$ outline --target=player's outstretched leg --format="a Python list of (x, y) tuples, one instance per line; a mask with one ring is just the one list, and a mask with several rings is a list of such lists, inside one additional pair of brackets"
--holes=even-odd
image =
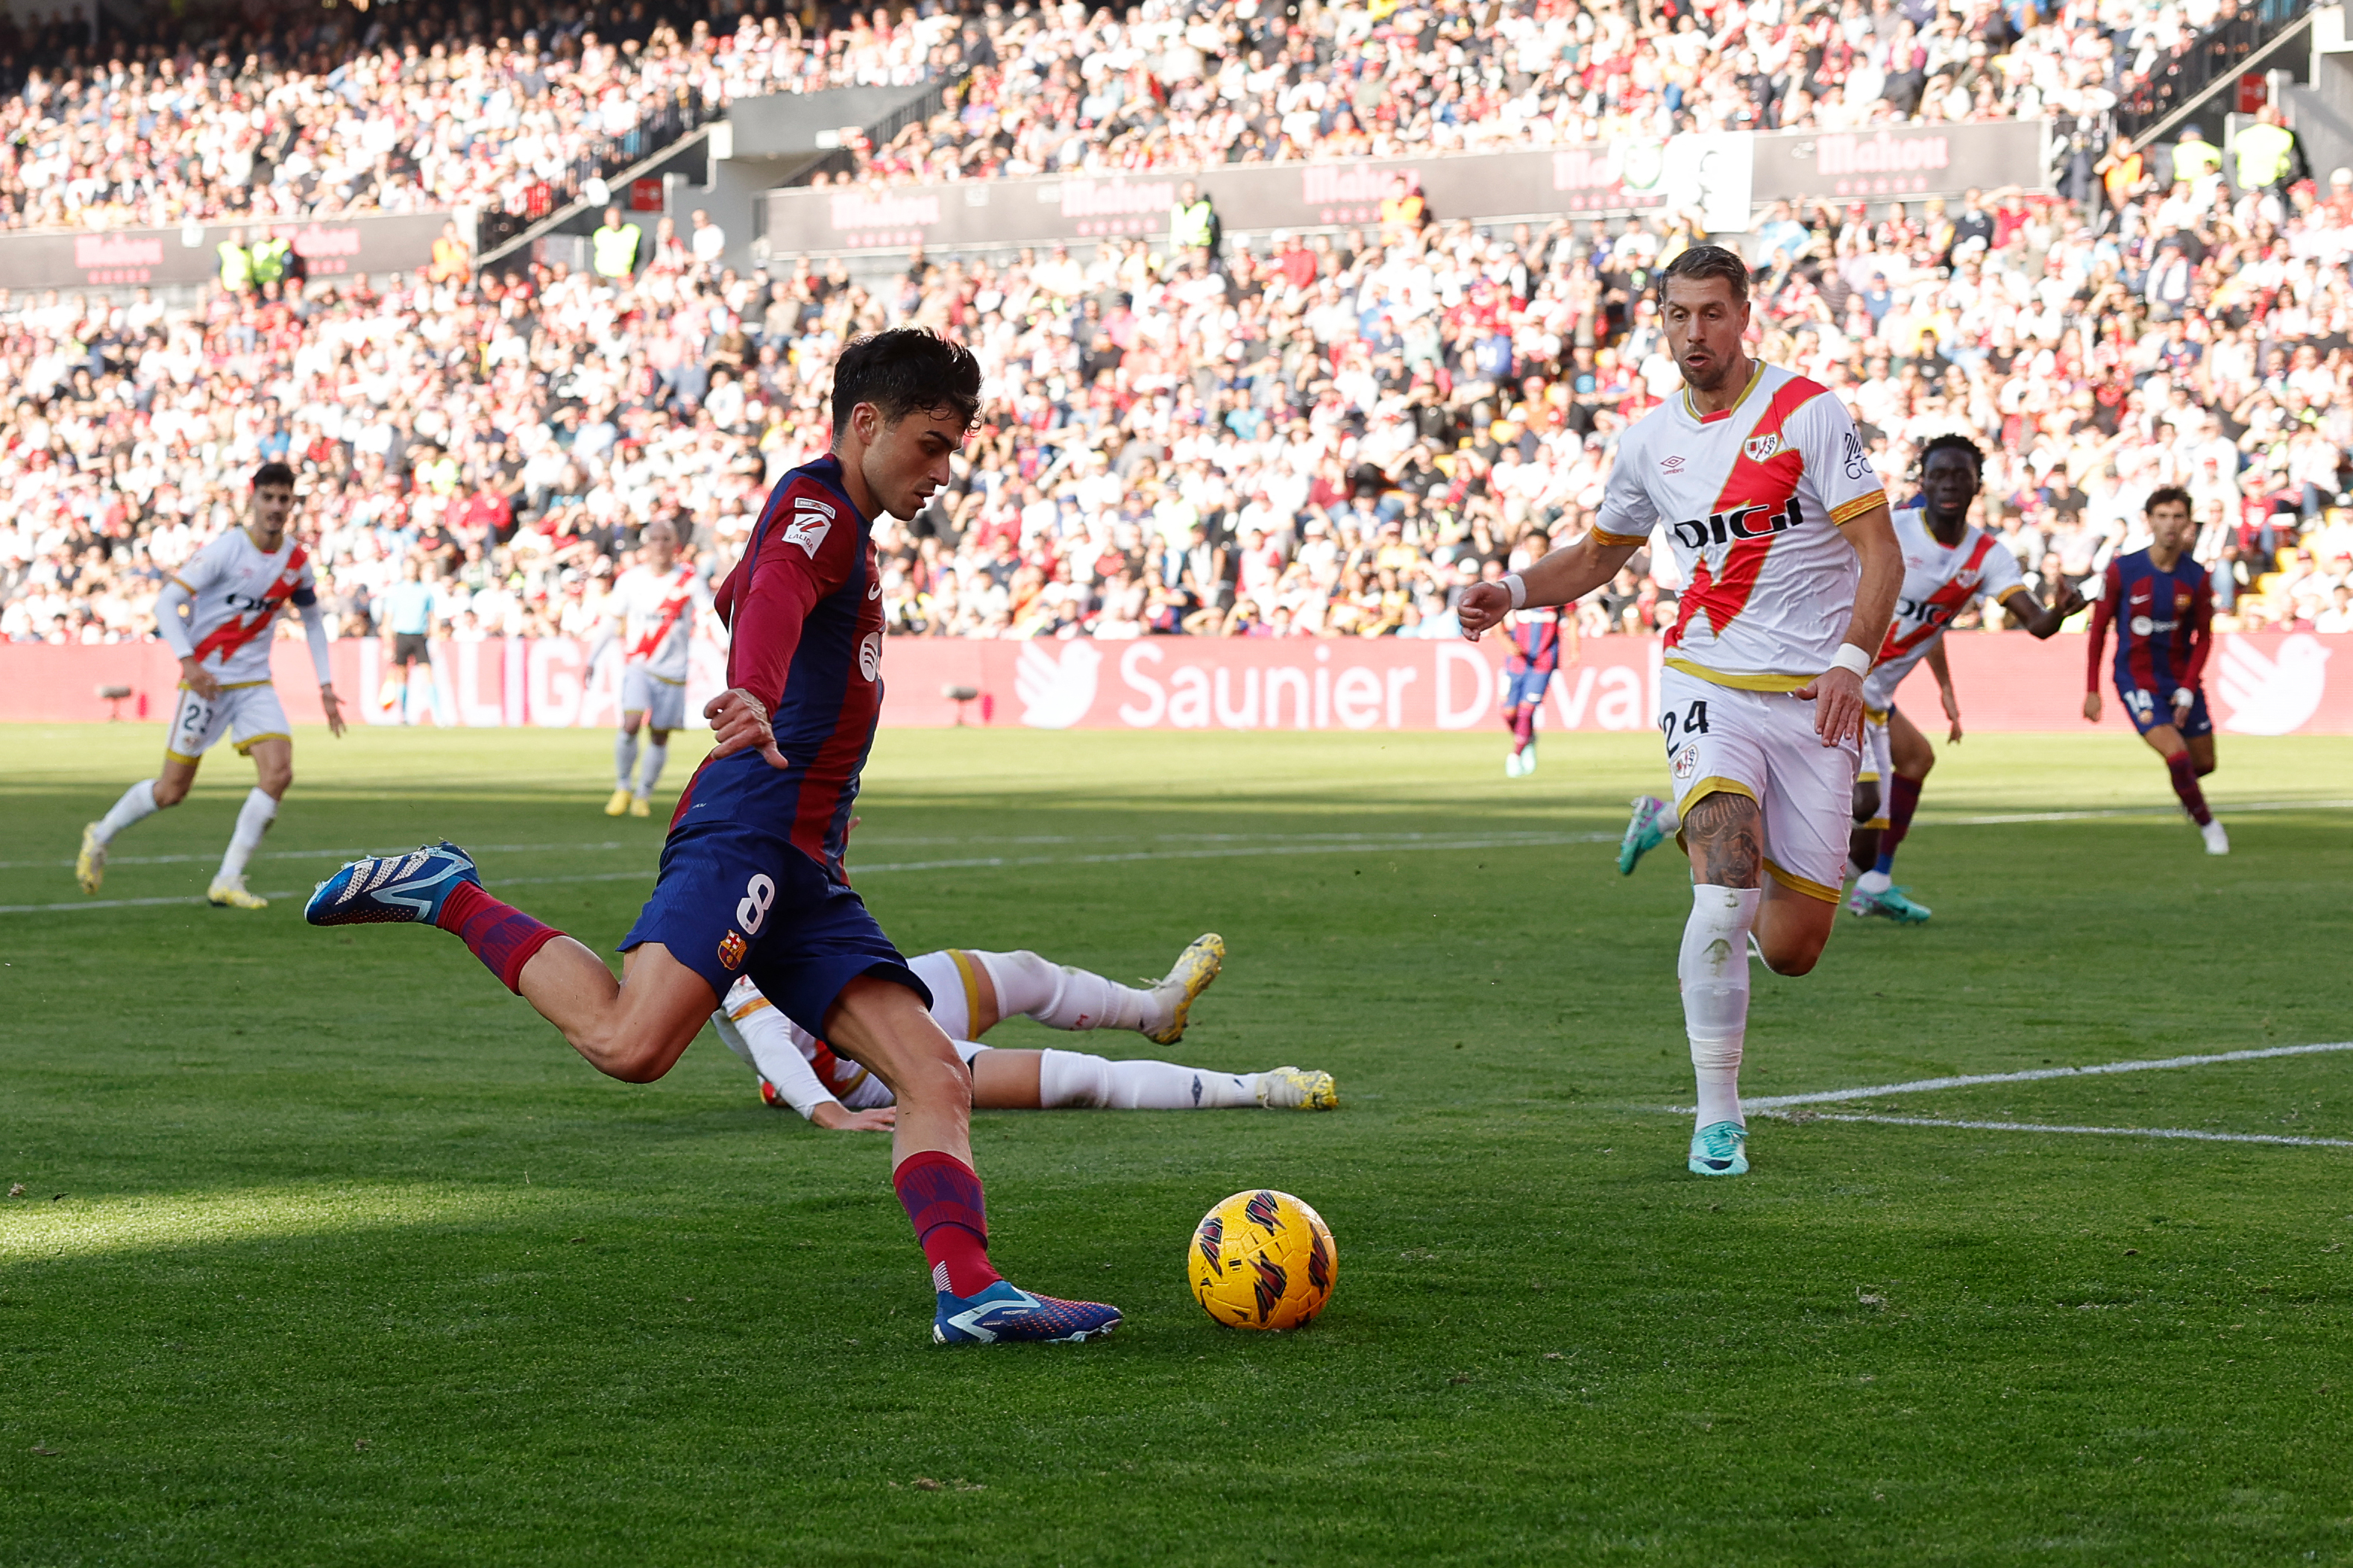
[(1926, 777), (1936, 762), (1932, 745), (1899, 710), (1891, 710), (1887, 721), (1887, 743), (1892, 764), (1885, 781), (1884, 825), (1878, 834), (1873, 863), (1857, 879), (1847, 907), (1852, 914), (1890, 919), (1900, 923), (1919, 923), (1929, 920), (1932, 910), (1910, 899), (1908, 889), (1892, 884), (1892, 868), (1897, 851), (1909, 831)]
[(995, 1017), (1028, 1016), (1050, 1027), (1067, 1030), (1110, 1028), (1134, 1030), (1158, 1045), (1174, 1045), (1183, 1038), (1192, 1004), (1219, 974), (1226, 953), (1222, 937), (1211, 931), (1189, 942), (1160, 982), (1148, 988), (1130, 987), (1075, 966), (1056, 964), (1031, 952), (973, 952), (968, 955), (986, 970), (996, 996)]
[(1641, 858), (1676, 832), (1680, 825), (1675, 805), (1656, 797), (1645, 795), (1633, 798), (1632, 812), (1618, 853), (1618, 868), (1621, 875), (1631, 875)]
[(969, 1128), (971, 1073), (913, 990), (871, 973), (849, 981), (823, 1021), (823, 1036), (835, 1049), (871, 1069), (891, 1088), (897, 1104), (892, 1182), (932, 1268), (935, 1297), (934, 1340), (941, 1343), (1075, 1342), (1107, 1335), (1122, 1320), (1113, 1306), (1033, 1295), (1004, 1279), (988, 1262), (985, 1192), (970, 1160)]
[[(1035, 1095), (1029, 1102), (1041, 1109), (1203, 1110), (1250, 1107), (1303, 1110), (1326, 1110), (1337, 1108), (1336, 1082), (1328, 1072), (1284, 1067), (1256, 1073), (1229, 1074), (1154, 1060), (1113, 1059), (1090, 1054), (1047, 1049), (1037, 1054)], [(997, 1058), (1026, 1058), (1027, 1052), (989, 1052), (978, 1059), (994, 1068)], [(978, 1091), (983, 1104), (997, 1103), (993, 1095)], [(986, 1069), (976, 1066), (976, 1078)]]

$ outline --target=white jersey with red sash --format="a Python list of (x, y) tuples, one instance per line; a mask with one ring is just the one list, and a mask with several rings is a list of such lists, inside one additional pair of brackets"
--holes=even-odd
[(192, 599), (187, 628), (197, 659), (226, 687), (265, 683), (269, 679), (271, 626), (289, 604), (300, 608), (316, 602), (316, 582), (305, 552), (289, 537), (277, 552), (265, 553), (255, 546), (246, 528), (234, 526), (199, 550), (174, 576)]
[(617, 580), (613, 590), (613, 613), (622, 624), (621, 640), (626, 665), (643, 668), (649, 675), (675, 683), (687, 679), (696, 602), (707, 596), (692, 567), (681, 562), (664, 574), (644, 565), (631, 568)]
[(1863, 686), (1866, 708), (1883, 714), (1902, 680), (1944, 634), (1953, 618), (1981, 596), (1997, 603), (2023, 585), (2020, 566), (2009, 550), (1998, 539), (1973, 525), (1966, 525), (1958, 542), (1947, 548), (1926, 527), (1924, 509), (1913, 507), (1894, 513), (1894, 530), (1906, 568), (1902, 591), (1889, 631)]

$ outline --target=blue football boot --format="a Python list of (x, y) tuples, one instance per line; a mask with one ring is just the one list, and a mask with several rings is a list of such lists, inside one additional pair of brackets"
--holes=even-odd
[(944, 1289), (938, 1290), (934, 1338), (938, 1343), (1078, 1342), (1106, 1336), (1122, 1321), (1122, 1313), (1112, 1306), (1036, 1296), (1001, 1279), (970, 1297), (958, 1297)]
[(424, 847), (407, 853), (354, 860), (318, 885), (304, 909), (304, 920), (316, 926), (396, 922), (436, 923), (443, 904), (459, 884), (480, 885), (477, 868), (466, 852), (445, 840), (437, 847)]
[(1739, 1176), (1749, 1169), (1744, 1148), (1746, 1130), (1740, 1123), (1724, 1120), (1694, 1131), (1686, 1165), (1692, 1173), (1705, 1176)]

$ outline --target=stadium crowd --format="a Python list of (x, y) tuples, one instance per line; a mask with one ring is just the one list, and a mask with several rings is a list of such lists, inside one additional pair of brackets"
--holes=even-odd
[[(1462, 223), (1155, 256), (1141, 240), (989, 266), (923, 259), (871, 288), (803, 263), (745, 279), (662, 251), (627, 287), (554, 268), (524, 276), (212, 296), (197, 310), (92, 296), (0, 297), (2, 630), (11, 638), (100, 640), (147, 636), (159, 579), (237, 515), (252, 466), (282, 456), (301, 473), (301, 517), (339, 631), (432, 630), (454, 637), (591, 633), (603, 591), (649, 518), (678, 518), (714, 573), (739, 552), (770, 478), (825, 448), (829, 355), (855, 331), (911, 321), (966, 337), (990, 373), (990, 413), (947, 492), (913, 523), (877, 530), (893, 629), (933, 636), (1449, 635), (1455, 591), (1576, 534), (1592, 519), (1616, 432), (1677, 385), (1645, 277), (1692, 234), (1680, 222), (1630, 220), (1482, 237)], [(1757, 353), (1821, 378), (1849, 402), (1900, 496), (1917, 445), (1942, 429), (1968, 430), (1989, 449), (1983, 511), (2038, 581), (2086, 579), (2135, 536), (2141, 497), (2163, 483), (2189, 488), (2227, 626), (2353, 629), (2353, 515), (2339, 505), (2353, 425), (2353, 175), (2337, 171), (2327, 188), (2236, 195), (2221, 176), (2135, 193), (2102, 229), (2063, 203), (2026, 200), (1767, 214), (1757, 229)], [(1677, 584), (1662, 551), (1580, 608), (1586, 632), (1648, 629), (1673, 616)]]
[(430, 1), (294, 12), (199, 43), (192, 27), (171, 38), (71, 42), (63, 25), (0, 42), (0, 226), (122, 226), (474, 206), (535, 216), (584, 156), (609, 143), (634, 156), (664, 109), (774, 92), (957, 80), (947, 107), (879, 147), (852, 147), (860, 176), (889, 181), (976, 178), (1070, 168), (1120, 169), (1610, 141), (1683, 130), (1843, 128), (1884, 121), (2098, 115), (2237, 0), (2065, 0), (2042, 16), (2031, 0), (1391, 0), (1286, 9), (1267, 0), (1145, 0), (1124, 11), (991, 0), (972, 8), (790, 9), (773, 0), (709, 0), (700, 11), (640, 0), (527, 8)]

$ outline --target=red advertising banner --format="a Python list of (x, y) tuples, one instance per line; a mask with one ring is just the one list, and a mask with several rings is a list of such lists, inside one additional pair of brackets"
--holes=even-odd
[[(1432, 639), (1236, 639), (1155, 637), (1128, 641), (996, 641), (893, 638), (885, 647), (885, 725), (931, 728), (962, 722), (1004, 727), (1214, 730), (1460, 731), (1494, 725), (1504, 687), (1502, 645)], [(617, 664), (611, 656), (589, 670), (581, 642), (551, 637), (432, 645), (430, 693), (413, 701), (415, 717), (444, 727), (609, 726), (617, 713)], [(2275, 633), (2220, 637), (2205, 685), (2218, 730), (2237, 734), (2353, 733), (2353, 636)], [(176, 663), (160, 642), (106, 646), (0, 645), (0, 721), (164, 719), (179, 677)], [(1967, 726), (1977, 731), (2081, 731), (2085, 644), (2078, 635), (2039, 643), (2022, 634), (1953, 634), (1947, 643)], [(1615, 637), (1583, 641), (1577, 662), (1553, 676), (1538, 720), (1546, 731), (1634, 731), (1654, 723), (1660, 653), (1655, 639)], [(400, 723), (401, 715), (380, 705), (385, 670), (375, 639), (337, 642), (333, 673), (353, 722)], [(285, 639), (274, 644), (273, 676), (291, 720), (314, 724), (322, 719), (305, 645)], [(720, 689), (724, 657), (715, 645), (697, 644), (689, 689), (691, 711)], [(2126, 724), (2111, 693), (2101, 727), (2123, 731)], [(1934, 705), (1923, 677), (1903, 693), (1914, 705)], [(111, 702), (100, 693), (118, 687), (131, 695)]]

